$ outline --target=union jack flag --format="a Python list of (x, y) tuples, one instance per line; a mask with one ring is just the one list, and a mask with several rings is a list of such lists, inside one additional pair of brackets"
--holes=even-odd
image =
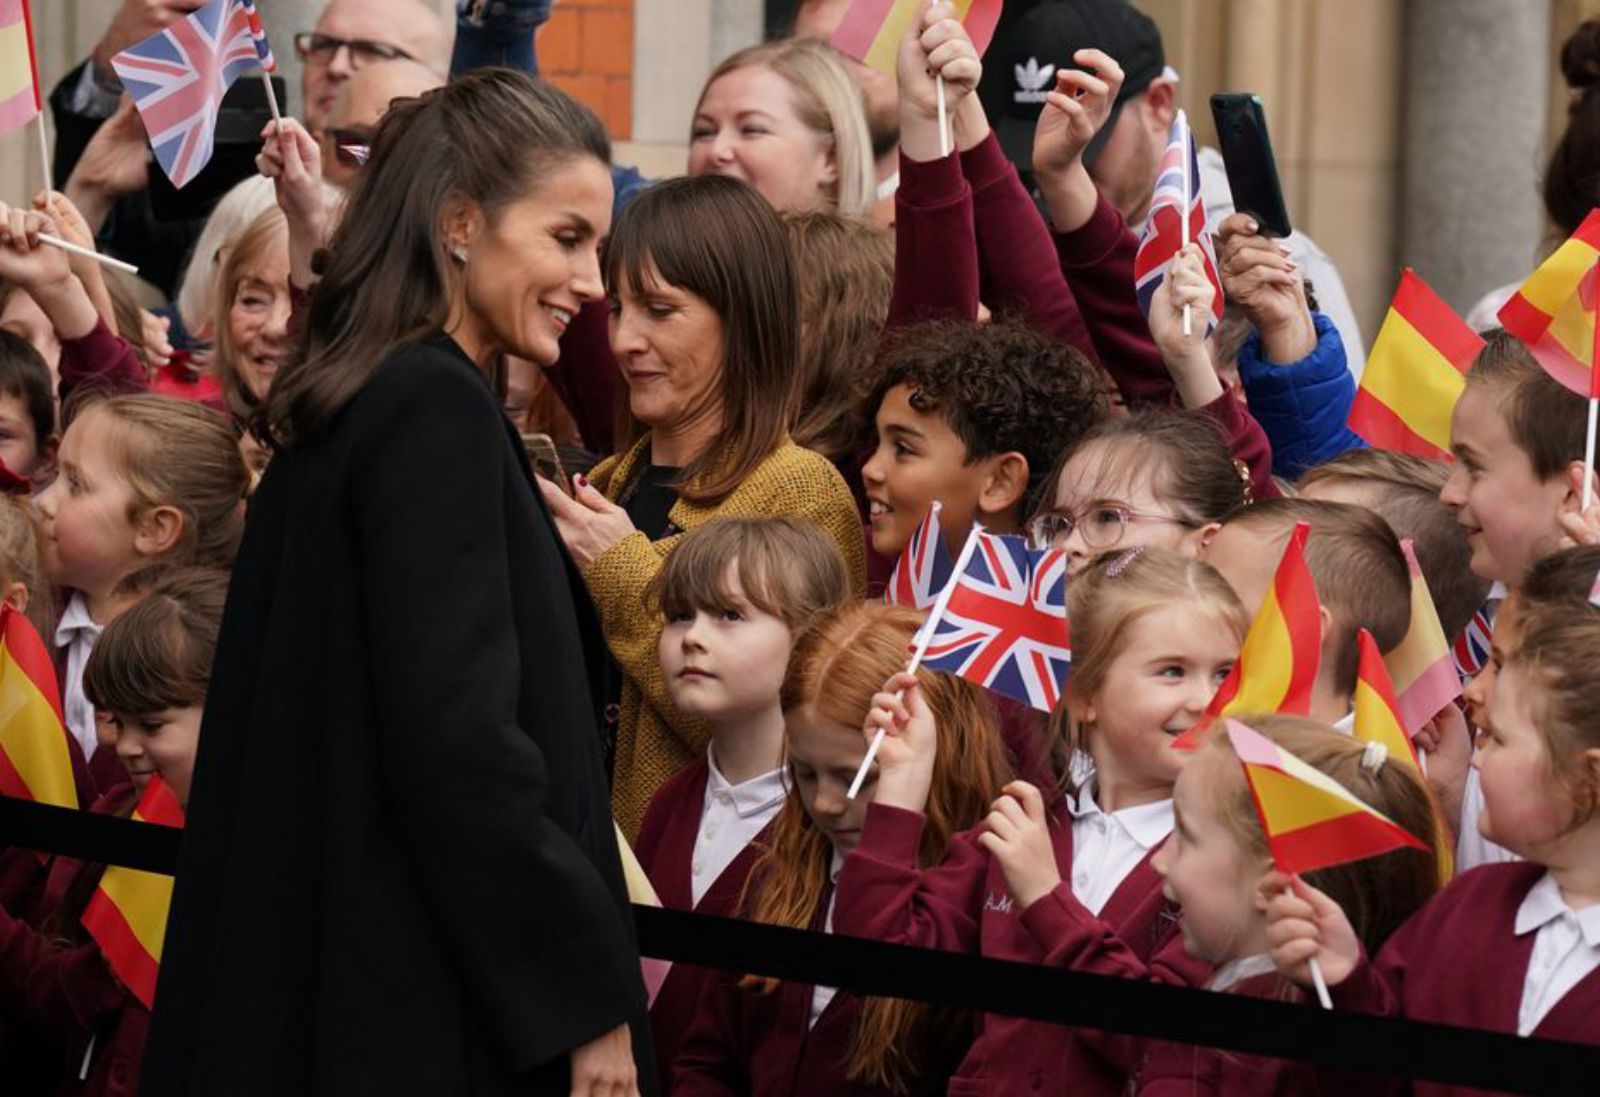
[[(1208, 331), (1222, 320), (1224, 297), (1211, 238), (1205, 230), (1206, 216), (1200, 188), (1197, 154), (1184, 112), (1178, 111), (1171, 128), (1168, 142), (1160, 161), (1158, 177), (1149, 212), (1135, 258), (1135, 287), (1141, 310), (1148, 316), (1155, 292), (1164, 279), (1169, 262), (1188, 240), (1201, 244), (1205, 272), (1215, 291)], [(1184, 232), (1180, 213), (1185, 201), (1184, 160), (1188, 160), (1188, 232)]]
[(227, 89), (242, 72), (258, 67), (272, 72), (274, 60), (253, 0), (211, 0), (191, 14), (113, 57), (112, 65), (140, 113), (156, 158), (174, 186), (182, 188), (204, 168), (211, 156), (218, 111)]
[(1491, 653), (1494, 616), (1498, 608), (1498, 602), (1491, 599), (1471, 620), (1466, 628), (1454, 641), (1453, 653), (1458, 673), (1464, 683), (1481, 673), (1488, 661)]
[(948, 580), (953, 565), (942, 544), (939, 521), (940, 503), (935, 500), (895, 565), (885, 595), (887, 602), (924, 610), (931, 606)]
[(1066, 605), (1067, 556), (1064, 550), (1031, 550), (1021, 536), (999, 535), (975, 529), (976, 544), (960, 574), (950, 580), (956, 584), (944, 612), (935, 623), (923, 665), (968, 678), (989, 689), (1045, 711), (1052, 710), (1060, 699), (1071, 661)]

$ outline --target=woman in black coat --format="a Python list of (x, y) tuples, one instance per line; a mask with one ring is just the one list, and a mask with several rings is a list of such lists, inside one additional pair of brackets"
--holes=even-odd
[[(251, 507), (216, 656), (141, 1092), (150, 1095), (632, 1094), (645, 1000), (609, 807), (596, 720), (604, 651), (585, 592), (556, 535), (486, 375), (501, 351), (552, 364), (559, 336), (582, 303), (601, 294), (597, 247), (609, 224), (611, 197), (606, 137), (593, 115), (559, 92), (504, 70), (487, 70), (389, 110), (311, 306), (303, 347), (275, 380), (260, 426), (275, 454)], [(648, 1052), (641, 1052), (638, 1085), (649, 1093)]]

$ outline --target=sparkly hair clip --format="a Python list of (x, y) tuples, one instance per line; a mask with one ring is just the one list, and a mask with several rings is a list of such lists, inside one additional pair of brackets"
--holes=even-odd
[(1128, 567), (1145, 552), (1145, 546), (1139, 545), (1125, 550), (1107, 566), (1106, 571), (1107, 578), (1112, 579), (1119, 578)]
[(1381, 769), (1388, 757), (1388, 749), (1382, 742), (1375, 740), (1369, 740), (1365, 744), (1360, 762), (1360, 767), (1376, 775)]
[(1242, 483), (1243, 504), (1249, 506), (1255, 502), (1252, 476), (1248, 465), (1242, 460), (1234, 459), (1233, 463), (1235, 471)]

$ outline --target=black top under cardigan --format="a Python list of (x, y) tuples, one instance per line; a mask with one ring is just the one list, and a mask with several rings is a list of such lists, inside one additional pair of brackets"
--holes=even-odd
[[(444, 338), (395, 350), (322, 436), (274, 457), (253, 500), (227, 604), (204, 722), (141, 1092), (145, 1095), (501, 1095), (569, 1092), (567, 1050), (632, 1020), (638, 1049), (648, 1048), (645, 1000), (596, 728), (604, 650), (591, 603), (532, 482), (524, 455), (485, 379), (452, 341)], [(648, 1050), (643, 1051), (641, 1089), (652, 1092)]]

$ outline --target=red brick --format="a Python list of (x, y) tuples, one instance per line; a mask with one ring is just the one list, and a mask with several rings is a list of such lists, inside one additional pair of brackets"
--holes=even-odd
[(628, 140), (631, 136), (631, 121), (632, 91), (630, 78), (612, 78), (607, 81), (606, 94), (606, 108), (602, 115), (610, 135), (614, 140)]
[(572, 75), (564, 74), (549, 74), (547, 78), (549, 82), (585, 104), (598, 114), (604, 111), (606, 100), (606, 82), (603, 77), (589, 74)]
[(633, 19), (631, 10), (587, 10), (582, 13), (581, 56), (580, 71), (611, 76), (623, 76), (632, 72), (632, 39)]
[(575, 73), (580, 70), (582, 13), (569, 8), (565, 2), (555, 8), (549, 21), (539, 28), (536, 37), (536, 50), (541, 71), (546, 74)]

